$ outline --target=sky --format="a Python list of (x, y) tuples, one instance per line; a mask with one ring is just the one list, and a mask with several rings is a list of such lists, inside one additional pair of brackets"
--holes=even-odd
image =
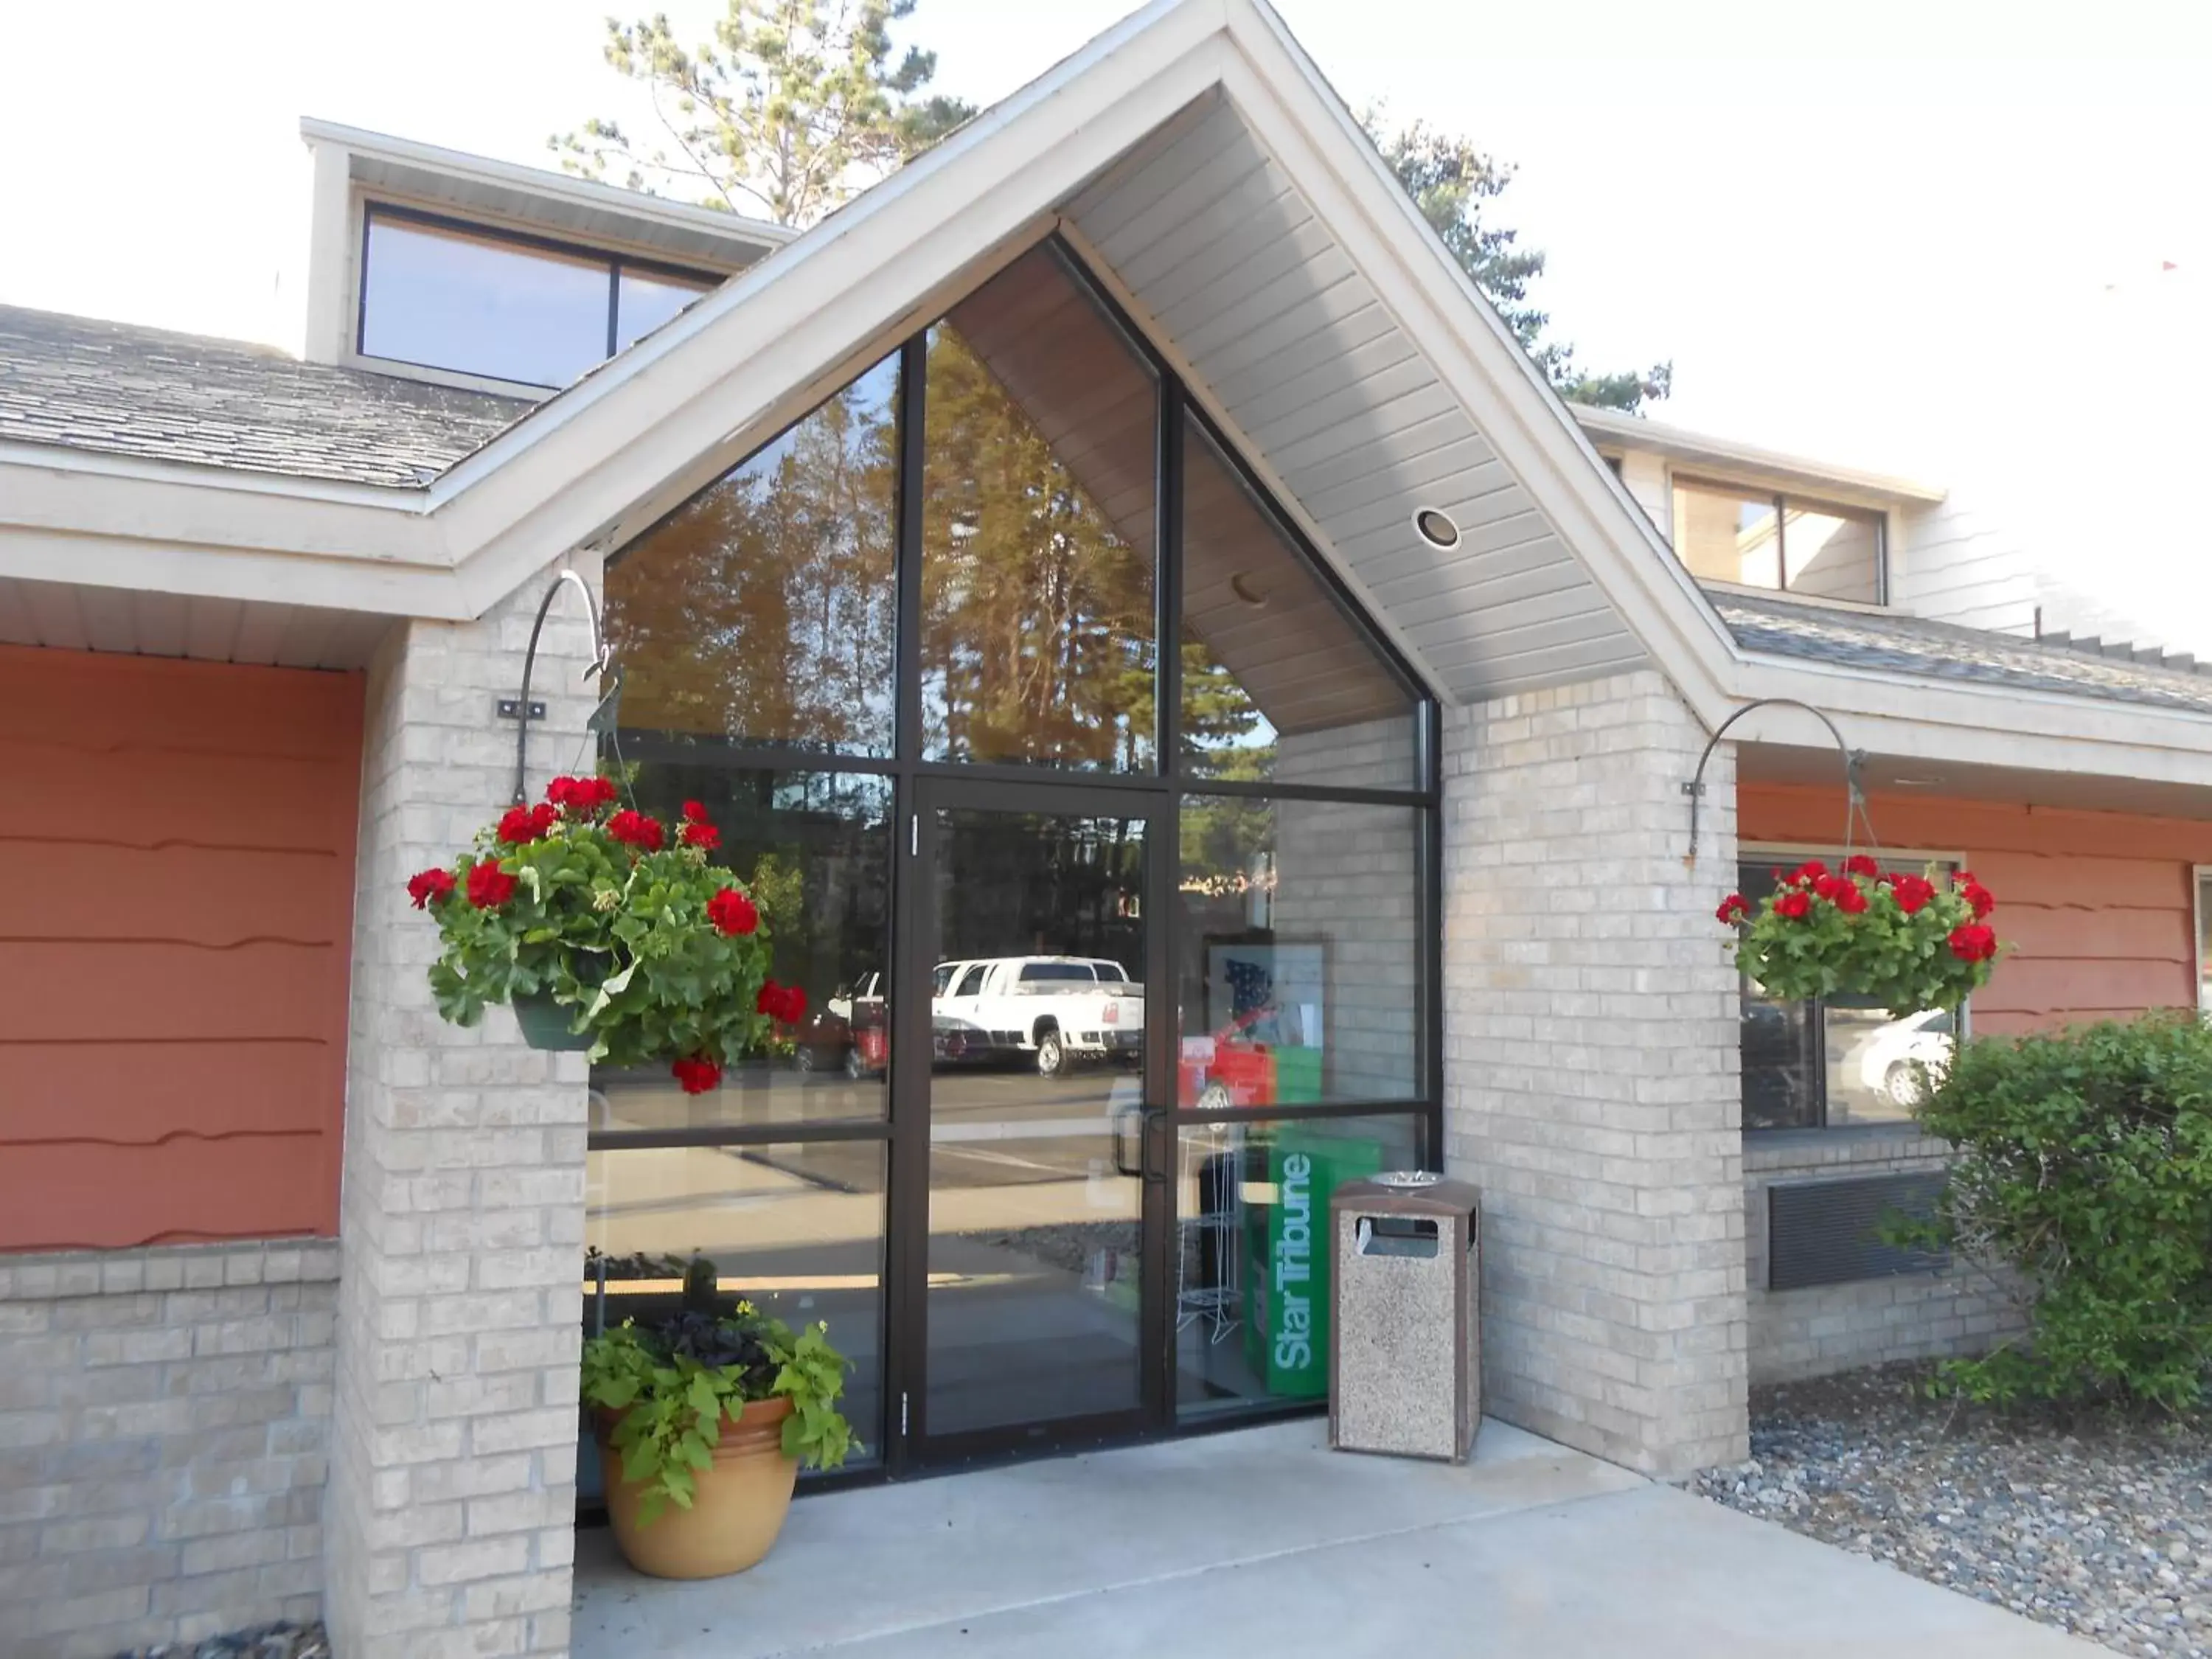
[[(1465, 133), (1520, 170), (1498, 212), (1552, 260), (1535, 295), (1591, 369), (1674, 362), (1676, 396), (1654, 413), (1672, 422), (1916, 477), (2035, 441), (2057, 413), (2093, 403), (2185, 458), (2212, 452), (2203, 388), (2212, 382), (2212, 6), (2203, 0), (1276, 0), (1283, 17), (1348, 103)], [(28, 0), (0, 0), (0, 301), (289, 345), (306, 241), (307, 169), (296, 120), (313, 115), (528, 164), (550, 165), (545, 138), (593, 114), (632, 115), (628, 88), (599, 58), (607, 0), (381, 0), (368, 9), (316, 0), (84, 0), (64, 18)], [(1013, 90), (1127, 12), (1127, 0), (924, 0), (901, 34), (939, 52), (939, 88), (986, 103)], [(719, 0), (664, 0), (680, 32), (700, 33)]]

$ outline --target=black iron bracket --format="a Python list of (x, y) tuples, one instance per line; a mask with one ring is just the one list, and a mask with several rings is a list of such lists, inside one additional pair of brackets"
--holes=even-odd
[(1866, 751), (1850, 747), (1834, 721), (1820, 709), (1793, 698), (1759, 698), (1737, 708), (1713, 732), (1700, 757), (1692, 779), (1680, 786), (1690, 805), (1690, 836), (1685, 866), (1694, 868), (1698, 854), (1701, 803), (1705, 793), (1704, 775), (1711, 757), (1730, 728), (1746, 714), (1765, 707), (1789, 707), (1799, 709), (1817, 718), (1834, 741), (1843, 762), (1847, 797), (1846, 843), (1850, 842), (1855, 824), (1865, 818), (1865, 800), (1862, 779)]
[(591, 629), (592, 655), (579, 678), (601, 681), (601, 699), (586, 729), (602, 734), (614, 730), (623, 678), (604, 631), (597, 602), (586, 581), (574, 569), (563, 569), (549, 586), (538, 609), (528, 642), (519, 697), (497, 700), (498, 716), (518, 721), (517, 750), (514, 802), (519, 805), (527, 802), (527, 738), (532, 722), (546, 718), (547, 704), (531, 699), (531, 686), (540, 636), (554, 599), (565, 586), (573, 585), (583, 599)]

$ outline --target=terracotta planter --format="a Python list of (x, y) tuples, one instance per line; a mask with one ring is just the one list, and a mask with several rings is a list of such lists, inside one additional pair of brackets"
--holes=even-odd
[(638, 1517), (643, 1484), (621, 1479), (621, 1455), (611, 1443), (619, 1416), (596, 1413), (597, 1436), (607, 1478), (607, 1508), (617, 1541), (631, 1566), (650, 1576), (675, 1579), (713, 1577), (745, 1571), (764, 1557), (780, 1533), (793, 1493), (799, 1463), (781, 1452), (781, 1429), (793, 1407), (787, 1398), (746, 1403), (740, 1422), (725, 1420), (710, 1468), (696, 1472), (696, 1492), (690, 1510), (665, 1503), (651, 1524), (641, 1525)]

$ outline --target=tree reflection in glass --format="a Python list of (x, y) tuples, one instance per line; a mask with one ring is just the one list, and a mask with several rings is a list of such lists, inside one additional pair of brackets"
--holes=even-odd
[(895, 683), (897, 358), (888, 356), (641, 537), (609, 565), (605, 582), (608, 627), (626, 673), (621, 715), (625, 728), (744, 744), (780, 745), (882, 757), (893, 751)]
[(1048, 247), (1030, 252), (958, 307), (929, 334), (924, 519), (922, 679), (925, 755), (930, 758), (1125, 771), (1151, 770), (1155, 763), (1156, 384), (1151, 370)]

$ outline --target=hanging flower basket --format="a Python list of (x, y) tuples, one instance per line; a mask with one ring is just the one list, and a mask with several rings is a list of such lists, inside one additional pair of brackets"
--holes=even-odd
[(1778, 877), (1775, 890), (1754, 907), (1740, 894), (1730, 894), (1717, 908), (1717, 919), (1737, 930), (1736, 964), (1765, 994), (1787, 1001), (1842, 995), (1863, 998), (1899, 1017), (1935, 1008), (1954, 1008), (1989, 979), (2000, 945), (1986, 919), (1995, 907), (1995, 897), (1967, 871), (1948, 873), (1931, 865), (1923, 875), (1885, 872), (1872, 857), (1856, 854), (1835, 872), (1816, 860)]
[(750, 896), (727, 872), (708, 863), (720, 839), (699, 802), (687, 802), (674, 836), (659, 819), (620, 805), (617, 786), (603, 776), (555, 779), (542, 803), (509, 809), (451, 866), (426, 869), (408, 881), (409, 896), (438, 922), (443, 948), (428, 973), (441, 1017), (462, 1027), (477, 1024), (488, 1003), (514, 1003), (526, 1040), (542, 1048), (586, 1048), (594, 1062), (625, 1067), (666, 1062), (687, 1092), (702, 1092), (719, 1084), (721, 1068), (763, 1044), (777, 1023), (795, 1024), (806, 1012), (804, 993), (769, 978), (769, 942)]

